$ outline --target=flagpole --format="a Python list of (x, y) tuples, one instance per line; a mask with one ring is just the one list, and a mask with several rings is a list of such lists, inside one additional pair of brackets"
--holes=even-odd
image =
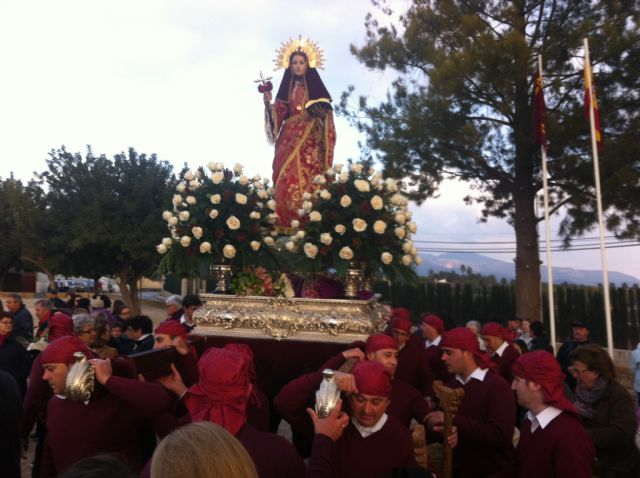
[[(548, 277), (548, 285), (547, 289), (548, 293), (549, 317), (550, 325), (551, 343), (555, 354), (557, 341), (556, 332), (554, 296), (551, 245), (551, 228), (549, 214), (549, 206), (547, 174), (547, 161), (546, 146), (543, 141), (541, 145), (542, 171), (543, 183), (544, 213), (545, 219), (546, 241), (547, 271)], [(538, 54), (538, 75), (541, 82), (540, 87), (542, 90), (542, 56)]]
[(589, 69), (585, 76), (586, 88), (588, 89), (589, 99), (589, 114), (592, 150), (593, 154), (594, 171), (596, 192), (598, 218), (600, 238), (600, 246), (603, 277), (603, 284), (605, 315), (608, 353), (613, 359), (613, 346), (611, 312), (608, 273), (608, 266), (604, 235), (604, 226), (599, 167), (597, 141), (596, 134), (593, 90), (592, 83), (592, 74), (589, 54), (588, 41), (585, 37), (584, 42), (585, 68)]

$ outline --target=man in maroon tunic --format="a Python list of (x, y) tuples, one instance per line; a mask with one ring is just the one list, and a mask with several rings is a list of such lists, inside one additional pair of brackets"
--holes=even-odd
[[(317, 463), (319, 456), (324, 457), (324, 461), (331, 473), (312, 475), (339, 478), (365, 477), (370, 478), (391, 476), (392, 471), (397, 468), (415, 465), (412, 442), (409, 430), (394, 418), (386, 413), (390, 400), (392, 386), (389, 372), (382, 364), (369, 360), (357, 364), (354, 368), (353, 375), (357, 392), (348, 395), (348, 408), (351, 420), (344, 433), (337, 441), (333, 442), (327, 436), (315, 434), (311, 461)], [(285, 387), (276, 399), (276, 408), (282, 413), (278, 406), (278, 398), (283, 394), (287, 395), (289, 404), (297, 400), (297, 407), (285, 410), (282, 417), (292, 425), (305, 421), (311, 422), (305, 409), (320, 384), (310, 384), (304, 380), (296, 379)]]
[(177, 374), (176, 383), (172, 384), (165, 382), (178, 396), (182, 396), (188, 412), (182, 419), (174, 420), (170, 426), (165, 420), (163, 435), (178, 427), (191, 422), (210, 421), (223, 427), (237, 438), (243, 445), (255, 463), (260, 478), (293, 478), (304, 477), (306, 472), (304, 463), (291, 443), (281, 436), (259, 431), (247, 423), (246, 413), (247, 403), (252, 392), (248, 362), (244, 354), (234, 350), (211, 347), (202, 356), (198, 364), (199, 370), (199, 381), (187, 390)]
[(188, 387), (198, 382), (198, 374), (197, 355), (195, 350), (187, 344), (185, 340), (187, 333), (184, 327), (176, 320), (169, 319), (160, 323), (154, 332), (154, 342), (153, 349), (158, 349), (174, 345), (181, 358), (174, 364), (187, 388)]
[[(332, 358), (324, 364), (323, 369), (338, 370), (348, 358), (353, 357), (370, 360), (382, 364), (392, 377), (392, 389), (390, 397), (390, 402), (387, 413), (409, 428), (413, 418), (421, 424), (431, 410), (428, 402), (415, 387), (400, 379), (395, 377), (398, 360), (398, 348), (396, 342), (386, 334), (376, 334), (368, 337), (365, 348), (366, 357), (359, 348), (348, 350)], [(346, 393), (353, 392), (355, 388), (355, 382), (352, 375), (336, 372), (335, 379), (340, 390)], [(316, 388), (321, 380), (321, 372), (309, 374), (309, 380)], [(280, 405), (287, 407), (286, 401), (281, 398)], [(310, 426), (304, 431), (310, 439)]]
[(403, 380), (413, 386), (424, 394), (428, 394), (432, 387), (433, 376), (425, 359), (423, 350), (424, 346), (417, 337), (411, 333), (411, 327), (412, 325), (408, 309), (396, 308), (390, 323), (391, 335), (396, 342), (398, 349), (398, 364), (395, 373), (396, 377)]
[(517, 478), (557, 478), (570, 476), (574, 478), (591, 478), (595, 451), (592, 441), (579, 420), (575, 407), (564, 395), (563, 376), (559, 364), (551, 354), (545, 351), (537, 350), (520, 356), (513, 365), (514, 379), (512, 385), (520, 405), (528, 410), (520, 430), (520, 438), (516, 451)]
[(491, 358), (497, 365), (500, 373), (509, 384), (513, 381), (512, 367), (514, 362), (519, 356), (518, 352), (509, 342), (511, 335), (509, 331), (496, 322), (490, 322), (485, 324), (481, 327), (480, 334), (485, 343), (488, 352)]
[(47, 381), (55, 395), (49, 401), (47, 412), (47, 435), (42, 462), (41, 477), (54, 477), (66, 470), (77, 461), (101, 453), (117, 454), (130, 468), (139, 470), (142, 466), (138, 432), (143, 418), (159, 414), (168, 409), (170, 400), (160, 385), (112, 376), (110, 360), (91, 359), (95, 372), (96, 385), (89, 402), (76, 402), (65, 396), (67, 375), (74, 360), (74, 352), (81, 352), (87, 357), (96, 357), (77, 336), (65, 336), (50, 343), (42, 353), (43, 379)]
[[(495, 371), (496, 367), (486, 353), (480, 350), (476, 335), (465, 326), (447, 331), (442, 340), (443, 358), (449, 372), (456, 376), (447, 385), (452, 388), (464, 388), (465, 396), (453, 421), (458, 431), (458, 445), (453, 455), (454, 476), (469, 478), (500, 478), (513, 476), (514, 454), (512, 440), (515, 424), (515, 400), (508, 383)], [(441, 424), (444, 418), (442, 412), (433, 412), (429, 418), (429, 426)]]

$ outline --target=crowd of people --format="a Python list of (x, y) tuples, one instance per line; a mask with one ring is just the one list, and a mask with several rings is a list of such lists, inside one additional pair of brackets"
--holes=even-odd
[[(36, 443), (31, 473), (32, 477), (275, 477), (381, 477), (438, 476), (438, 443), (453, 448), (453, 477), (640, 477), (640, 433), (636, 414), (640, 403), (640, 377), (635, 382), (638, 404), (617, 379), (615, 365), (604, 349), (589, 341), (589, 329), (584, 323), (573, 323), (573, 336), (554, 354), (541, 322), (516, 319), (446, 328), (451, 318), (424, 312), (416, 328), (408, 308), (390, 308), (386, 330), (350, 345), (319, 367), (265, 393), (260, 386), (251, 341), (198, 350), (190, 337), (196, 324), (192, 315), (203, 304), (197, 295), (173, 296), (166, 298), (166, 319), (154, 327), (152, 320), (144, 315), (132, 316), (132, 308), (107, 296), (59, 298), (55, 293), (35, 302), (36, 323), (18, 294), (7, 294), (0, 319), (0, 469), (7, 478), (22, 477), (20, 459), (24, 445), (35, 435)], [(132, 370), (126, 357), (165, 347), (175, 347), (176, 357), (161, 376), (145, 377)], [(89, 397), (74, 398), (67, 380), (78, 353), (92, 364), (95, 383)], [(317, 392), (328, 368), (342, 397), (327, 417), (314, 408)], [(465, 392), (447, 436), (437, 381)], [(284, 419), (300, 442), (277, 435), (273, 417)], [(632, 355), (632, 369), (640, 370), (640, 346)]]

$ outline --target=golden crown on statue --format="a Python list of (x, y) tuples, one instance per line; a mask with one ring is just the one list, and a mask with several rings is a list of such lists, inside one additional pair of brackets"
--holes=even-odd
[(277, 55), (274, 60), (275, 68), (274, 70), (284, 69), (289, 68), (289, 61), (291, 54), (297, 51), (302, 51), (307, 55), (309, 62), (309, 67), (319, 69), (323, 69), (324, 65), (324, 53), (317, 43), (300, 35), (297, 40), (290, 38), (286, 42), (282, 42), (281, 47), (276, 51)]

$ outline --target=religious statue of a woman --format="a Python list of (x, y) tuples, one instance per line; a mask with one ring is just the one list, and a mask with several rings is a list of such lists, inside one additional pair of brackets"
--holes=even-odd
[(291, 221), (298, 218), (298, 210), (302, 205), (304, 193), (313, 191), (317, 186), (312, 182), (315, 176), (323, 173), (332, 166), (336, 136), (332, 113), (331, 98), (316, 69), (322, 64), (322, 54), (315, 43), (301, 39), (283, 44), (275, 63), (280, 67), (286, 68), (273, 105), (271, 91), (264, 91), (267, 125), (267, 135), (271, 140), (275, 140), (275, 154), (273, 162), (273, 180), (275, 191), (275, 198), (281, 227), (291, 227)]

